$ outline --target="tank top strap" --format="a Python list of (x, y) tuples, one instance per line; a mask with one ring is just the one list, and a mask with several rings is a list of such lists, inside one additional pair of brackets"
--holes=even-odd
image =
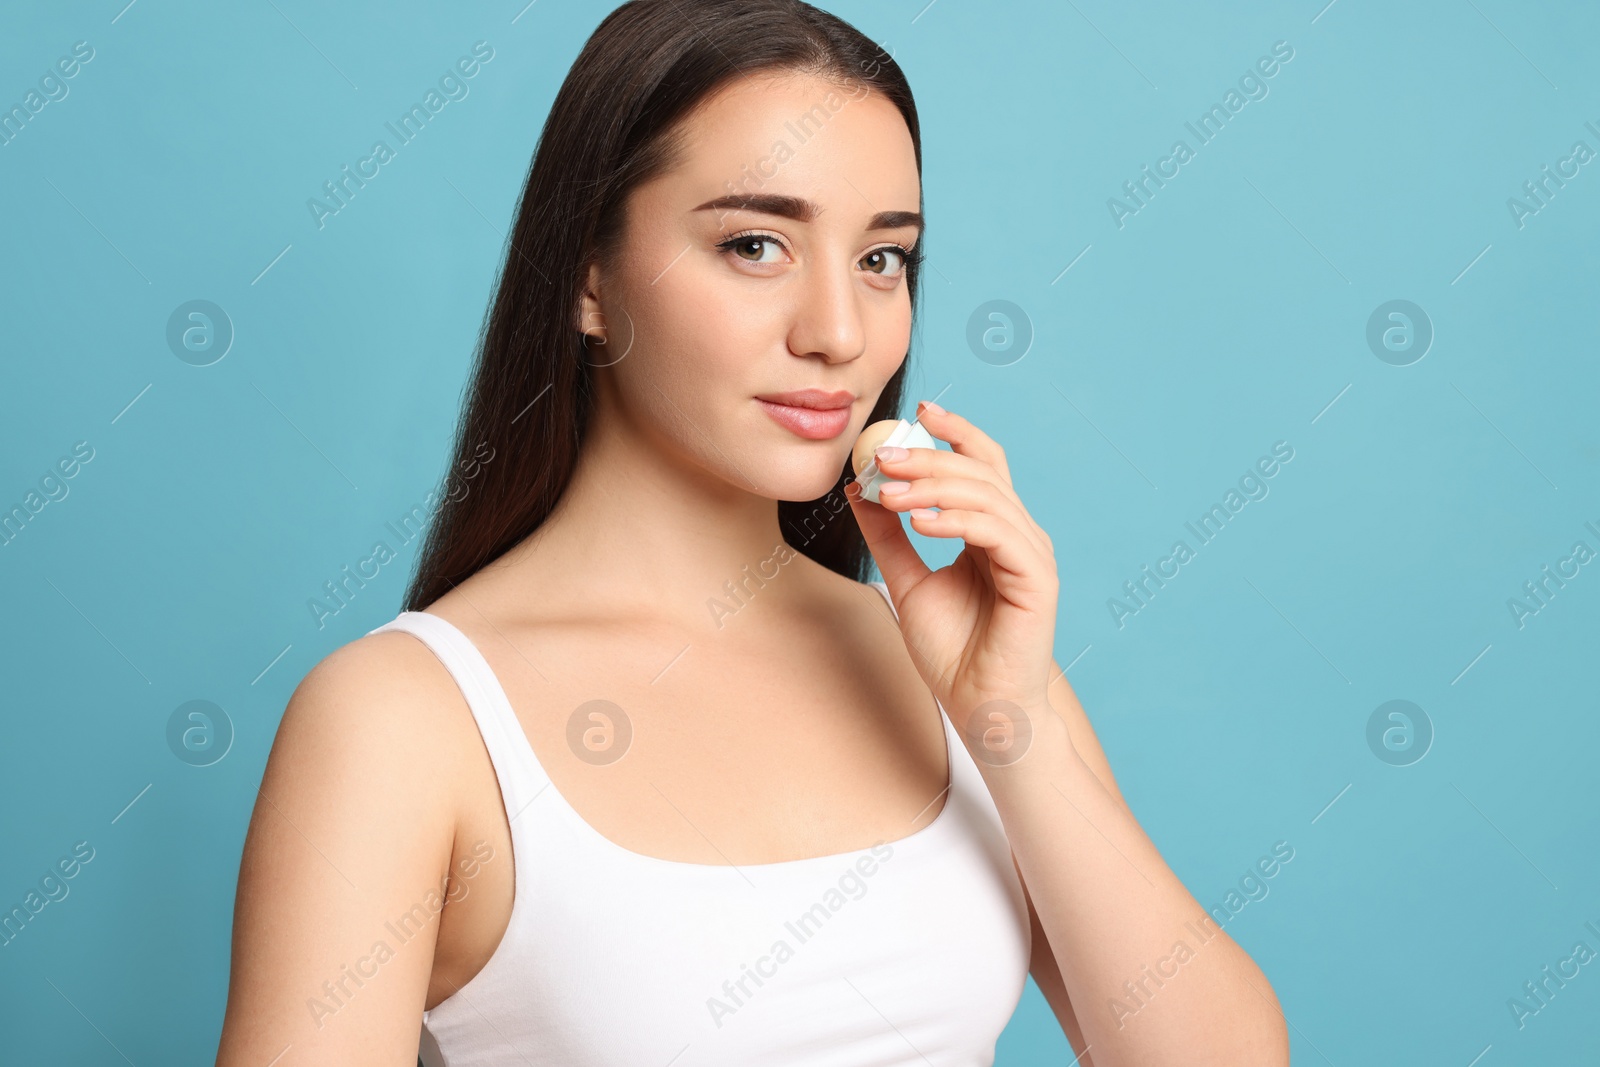
[(405, 631), (420, 639), (444, 665), (463, 694), (489, 754), (507, 810), (507, 818), (513, 820), (551, 783), (535, 755), (500, 683), (480, 651), (461, 630), (444, 618), (426, 612), (405, 611), (389, 622), (368, 632)]
[(898, 620), (898, 613), (894, 606), (886, 585), (882, 580), (874, 580), (867, 583), (881, 593), (895, 619)]

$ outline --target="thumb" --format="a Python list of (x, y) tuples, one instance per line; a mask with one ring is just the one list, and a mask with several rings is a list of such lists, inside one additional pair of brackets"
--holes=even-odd
[(918, 583), (931, 572), (912, 545), (900, 514), (866, 499), (862, 494), (859, 483), (853, 480), (846, 483), (845, 492), (864, 539), (891, 593), (897, 596), (901, 590)]

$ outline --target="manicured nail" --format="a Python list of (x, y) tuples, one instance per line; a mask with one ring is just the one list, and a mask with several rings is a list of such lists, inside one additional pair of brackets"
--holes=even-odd
[(944, 409), (934, 402), (930, 400), (924, 400), (919, 402), (923, 409), (937, 415), (941, 415), (945, 413)]
[(880, 496), (885, 495), (892, 495), (902, 493), (909, 489), (909, 483), (902, 481), (890, 481), (882, 484), (879, 488)]
[(930, 520), (938, 517), (939, 512), (933, 509), (925, 508), (913, 508), (908, 513), (913, 519)]
[(899, 461), (907, 458), (909, 454), (907, 449), (900, 446), (885, 445), (877, 447), (874, 451), (875, 458), (882, 461)]

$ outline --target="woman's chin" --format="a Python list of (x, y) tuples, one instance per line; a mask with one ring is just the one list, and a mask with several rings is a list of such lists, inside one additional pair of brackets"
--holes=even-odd
[[(837, 487), (841, 465), (821, 467), (812, 462), (795, 464), (793, 468), (769, 467), (757, 480), (763, 495), (782, 501), (812, 501), (826, 496)], [(846, 501), (841, 492), (839, 499), (842, 505)]]

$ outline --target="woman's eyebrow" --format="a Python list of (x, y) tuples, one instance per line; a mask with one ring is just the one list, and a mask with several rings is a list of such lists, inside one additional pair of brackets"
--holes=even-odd
[[(820, 212), (820, 208), (812, 202), (803, 198), (779, 194), (733, 194), (716, 198), (698, 206), (692, 210), (745, 210), (790, 218), (803, 222), (812, 222)], [(875, 214), (869, 221), (867, 230), (884, 229), (912, 226), (921, 234), (924, 227), (924, 219), (920, 213), (912, 211), (886, 211)]]

